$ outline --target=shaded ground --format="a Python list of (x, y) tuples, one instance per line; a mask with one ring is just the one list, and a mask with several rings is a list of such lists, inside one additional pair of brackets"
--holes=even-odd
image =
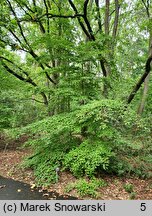
[[(102, 178), (109, 184), (105, 187), (101, 188), (99, 188), (98, 193), (99, 191), (99, 195), (98, 199), (111, 200), (117, 199), (118, 200), (123, 200), (130, 199), (130, 195), (129, 193), (125, 191), (124, 186), (126, 184), (132, 184), (134, 189), (135, 195), (136, 193), (135, 199), (145, 200), (152, 199), (152, 179), (148, 179), (144, 180), (136, 178), (119, 178), (115, 176), (108, 176), (102, 176)], [(18, 166), (24, 157), (29, 154), (30, 151), (26, 150), (8, 150), (4, 151), (0, 151), (0, 175), (2, 176), (11, 178), (15, 180), (18, 180), (31, 185), (31, 188), (34, 188), (35, 184), (35, 179), (32, 170), (28, 169), (29, 170), (23, 170)], [(47, 191), (54, 191), (60, 194), (60, 195), (64, 194), (65, 194), (65, 188), (69, 183), (77, 181), (76, 180), (70, 173), (65, 172), (60, 174), (60, 178), (58, 183), (50, 186)], [(72, 196), (80, 198), (81, 199), (82, 197), (79, 197), (75, 189), (68, 194), (66, 194)], [(91, 197), (84, 197), (86, 199), (91, 199)], [(2, 192), (3, 188), (1, 189), (0, 187), (0, 193)], [(42, 188), (43, 191), (47, 188)], [(65, 200), (66, 196), (64, 195)]]
[(27, 135), (23, 135), (17, 139), (10, 139), (1, 133), (0, 134), (0, 150), (4, 150), (8, 149), (11, 150), (9, 149), (16, 150), (18, 147), (22, 146), (20, 145), (22, 144), (28, 140), (28, 136)]

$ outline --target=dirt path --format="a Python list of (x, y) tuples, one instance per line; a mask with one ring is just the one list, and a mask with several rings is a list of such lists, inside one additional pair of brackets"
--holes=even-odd
[[(98, 192), (99, 194), (99, 198), (97, 199), (110, 200), (115, 200), (113, 199), (122, 200), (126, 200), (131, 198), (129, 193), (125, 191), (124, 186), (126, 184), (132, 184), (134, 189), (135, 195), (135, 199), (145, 200), (152, 199), (152, 179), (142, 180), (143, 179), (133, 178), (119, 178), (115, 176), (103, 176), (102, 178), (107, 182), (107, 186), (103, 188), (99, 188)], [(33, 173), (33, 171), (29, 169), (25, 170), (22, 170), (19, 166), (19, 165), (23, 158), (29, 154), (29, 150), (20, 150), (12, 151), (14, 150), (9, 150), (5, 152), (4, 151), (0, 151), (0, 175), (6, 177), (13, 178), (11, 179), (22, 181), (22, 182), (30, 184), (31, 186), (35, 184), (35, 179)], [(50, 185), (50, 186), (47, 191), (55, 191), (60, 194), (65, 194), (65, 186), (71, 182), (73, 182), (77, 180), (69, 173), (62, 173), (60, 176), (60, 181), (56, 184)], [(78, 196), (77, 192), (74, 190), (67, 194), (68, 195), (80, 198), (81, 199), (83, 198)], [(85, 199), (93, 199), (90, 197), (83, 197)], [(47, 188), (42, 188), (45, 189)]]

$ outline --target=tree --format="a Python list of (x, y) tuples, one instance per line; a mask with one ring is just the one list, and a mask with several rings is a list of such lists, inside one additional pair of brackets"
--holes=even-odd
[[(61, 76), (60, 73), (54, 72), (53, 74), (51, 71), (58, 67), (63, 67), (62, 57), (58, 54), (62, 52), (66, 54), (67, 62), (67, 67), (71, 61), (71, 52), (67, 53), (61, 46), (61, 41), (54, 39), (55, 34), (51, 32), (58, 32), (58, 39), (64, 38), (65, 46), (74, 36), (76, 40), (84, 41), (83, 34), (87, 37), (87, 40), (92, 41), (92, 48), (97, 51), (94, 61), (99, 60), (103, 75), (106, 77), (108, 73), (109, 64), (98, 45), (98, 37), (102, 37), (103, 43), (102, 47), (104, 50), (104, 43), (108, 44), (108, 37), (110, 34), (105, 27), (105, 31), (102, 30), (101, 16), (100, 12), (101, 8), (99, 1), (95, 1), (95, 4), (91, 7), (92, 11), (97, 10), (95, 20), (97, 21), (96, 26), (97, 35), (95, 37), (95, 33), (92, 28), (91, 23), (93, 19), (93, 14), (88, 13), (89, 5), (89, 1), (81, 2), (79, 8), (82, 12), (82, 13), (78, 11), (76, 4), (71, 1), (68, 1), (73, 11), (69, 10), (68, 14), (64, 14), (67, 7), (63, 1), (58, 3), (51, 3), (48, 1), (40, 1), (39, 3), (35, 1), (28, 3), (25, 1), (16, 1), (18, 0), (10, 1), (1, 1), (2, 12), (1, 10), (1, 43), (2, 49), (0, 58), (1, 60), (1, 64), (5, 70), (17, 78), (32, 85), (34, 88), (38, 89), (42, 88), (39, 82), (33, 78), (33, 74), (28, 70), (35, 63), (39, 71), (42, 70), (43, 76), (43, 84), (46, 80), (53, 89), (58, 84)], [(119, 14), (119, 5), (118, 1), (115, 1), (115, 14), (113, 32), (113, 37), (115, 37), (117, 33), (118, 20)], [(44, 104), (48, 106), (51, 97), (44, 91), (39, 90), (44, 102)], [(20, 51), (23, 56), (23, 52), (26, 57), (26, 62), (18, 61), (18, 66), (15, 62), (14, 55), (18, 55)], [(107, 8), (105, 11), (105, 23), (107, 22), (108, 16), (112, 15), (107, 13)], [(82, 30), (81, 35), (82, 35), (81, 39), (77, 36), (77, 32)], [(58, 44), (52, 48), (51, 40)], [(75, 47), (72, 45), (73, 52), (75, 52)], [(75, 23), (77, 18), (79, 25)], [(67, 39), (71, 33), (71, 39)], [(109, 20), (107, 24), (104, 25), (110, 25)], [(67, 31), (67, 26), (69, 27), (69, 31)], [(43, 47), (40, 48), (40, 42)], [(10, 23), (7, 26), (6, 23)], [(73, 27), (74, 24), (76, 28)]]

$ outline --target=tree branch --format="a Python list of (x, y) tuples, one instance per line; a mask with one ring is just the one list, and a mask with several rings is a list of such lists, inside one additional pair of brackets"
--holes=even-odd
[[(12, 7), (11, 2), (10, 4), (9, 0), (7, 0), (7, 1), (12, 12), (17, 22), (20, 29), (21, 34), (24, 40), (28, 46), (30, 50), (29, 51), (29, 52), (35, 60), (39, 63), (40, 67), (44, 70), (45, 69), (42, 63), (39, 62), (39, 59), (35, 52), (33, 51), (31, 47), (27, 41), (25, 37), (21, 26), (17, 16), (13, 8)], [(51, 82), (56, 85), (56, 84), (53, 79), (49, 76), (47, 72), (45, 72), (46, 76), (49, 80)], [(19, 38), (15, 35), (13, 31), (10, 30), (11, 32), (14, 36), (19, 42), (22, 46), (22, 43)], [(33, 1), (33, 4), (35, 4), (35, 1)]]
[[(12, 61), (6, 58), (7, 57), (0, 56), (0, 59), (2, 59), (10, 63), (14, 66), (16, 66), (14, 67), (19, 69), (19, 70), (23, 72), (23, 74), (25, 74), (28, 78), (29, 80), (29, 74), (20, 67), (17, 65)], [(30, 79), (31, 81), (31, 78)], [(32, 80), (32, 82), (33, 82), (33, 81)]]
[[(35, 52), (31, 49), (29, 52), (38, 63), (43, 70), (45, 69), (45, 68), (41, 62), (39, 62), (39, 58)], [(47, 72), (45, 72), (46, 76), (49, 80), (51, 82), (55, 85), (56, 85), (56, 82), (49, 76)], [(46, 64), (48, 68), (49, 66), (49, 68), (51, 67)]]
[(49, 18), (72, 18), (73, 19), (74, 18), (83, 17), (83, 14), (67, 15), (56, 14), (48, 13), (44, 13), (44, 14), (38, 17), (37, 19), (41, 19), (46, 16), (49, 16)]
[[(81, 20), (81, 17), (76, 15), (78, 15), (78, 13), (77, 9), (74, 4), (71, 0), (68, 0), (70, 5), (71, 5), (71, 6), (75, 13), (75, 16), (77, 16), (78, 21), (82, 29), (86, 36), (90, 39), (90, 35), (85, 26)], [(83, 16), (82, 15), (82, 17), (83, 17)]]
[(100, 64), (103, 74), (104, 77), (107, 77), (107, 71), (105, 67), (105, 60), (101, 59), (99, 60)]
[(33, 0), (33, 4), (36, 10), (36, 0)]
[(132, 103), (131, 102), (134, 98), (137, 92), (140, 88), (148, 74), (150, 73), (151, 69), (152, 56), (150, 56), (147, 60), (145, 67), (145, 72), (141, 77), (137, 83), (134, 87), (128, 98), (127, 103), (128, 104)]
[(145, 7), (147, 14), (147, 15), (150, 19), (149, 5), (149, 0), (147, 0), (147, 6), (144, 0), (142, 0), (143, 3)]
[(43, 0), (46, 10), (47, 22), (47, 31), (49, 34), (50, 23), (48, 13), (48, 8), (46, 0)]
[(10, 68), (3, 62), (2, 63), (3, 67), (11, 74), (13, 75), (20, 80), (25, 82), (29, 83), (35, 87), (38, 85), (32, 80), (30, 80), (32, 79), (28, 77), (27, 79), (23, 77), (15, 72)]
[(14, 37), (20, 44), (20, 45), (24, 47), (24, 46), (21, 41), (13, 31), (9, 28), (8, 30), (10, 31), (10, 32)]
[[(24, 13), (30, 17), (31, 17), (32, 20), (32, 16), (26, 11), (24, 7), (27, 7), (25, 8), (29, 11), (30, 8), (26, 6), (26, 4), (22, 2), (22, 3), (21, 5), (20, 1), (16, 0), (16, 1), (19, 6), (24, 12)], [(34, 13), (31, 9), (30, 12)], [(23, 7), (22, 5), (23, 3)]]
[(20, 30), (20, 32), (27, 46), (30, 47), (30, 46), (23, 32), (23, 30), (21, 26), (17, 16), (14, 9), (13, 8), (9, 0), (5, 0), (8, 2), (10, 9), (12, 12), (17, 22), (18, 26)]
[(90, 0), (85, 0), (84, 5), (83, 11), (84, 13), (83, 17), (87, 27), (90, 35), (90, 39), (94, 41), (95, 41), (95, 39), (92, 28), (91, 27), (90, 23), (87, 17), (87, 9), (89, 1)]
[(98, 18), (98, 22), (99, 30), (97, 31), (102, 32), (102, 28), (101, 17), (99, 5), (99, 0), (95, 0), (96, 8), (97, 8)]
[(119, 4), (119, 0), (115, 0), (115, 17), (113, 31), (113, 38), (115, 38), (117, 34), (118, 25), (119, 19), (119, 11), (120, 5)]
[[(43, 33), (45, 33), (45, 29), (41, 21), (39, 19), (38, 22), (40, 27), (40, 31)], [(37, 13), (36, 2), (37, 1), (33, 0), (34, 10), (35, 8), (34, 14), (37, 16), (35, 13)], [(38, 18), (34, 18), (33, 21), (36, 21), (37, 19)]]
[(51, 10), (51, 4), (49, 0), (47, 0), (47, 3), (50, 10)]
[[(10, 68), (2, 61), (2, 65), (7, 71), (18, 79), (24, 82), (26, 82), (30, 84), (35, 87), (38, 87), (36, 83), (29, 77), (27, 79), (23, 77), (15, 72)], [(44, 102), (45, 105), (48, 105), (48, 102), (47, 97), (44, 92), (40, 92), (41, 96), (42, 95)]]
[[(87, 14), (87, 6), (89, 1), (87, 0), (84, 3), (84, 7), (83, 12), (84, 10), (84, 15), (81, 17), (83, 17), (88, 29), (88, 32), (81, 20), (80, 17), (77, 17), (80, 25), (86, 35), (90, 40), (95, 41), (95, 36), (94, 38), (93, 32), (91, 28), (90, 24), (86, 16)], [(105, 66), (105, 60), (100, 56), (99, 55), (100, 61), (99, 59), (100, 64), (103, 74), (104, 78), (105, 77), (107, 76), (107, 72)], [(77, 9), (74, 4), (71, 0), (69, 0), (69, 2), (75, 13), (77, 16), (78, 12)]]
[[(20, 23), (21, 22), (23, 21), (30, 22), (34, 22), (39, 23), (40, 29), (42, 33), (45, 33), (45, 29), (43, 25), (40, 20), (35, 21), (37, 20), (31, 16), (24, 8), (21, 4), (20, 2), (16, 1), (21, 8), (25, 13), (27, 15), (31, 18), (29, 19), (26, 18), (26, 19), (21, 18), (23, 19), (18, 19)], [(33, 12), (31, 13), (35, 15), (35, 12), (29, 8), (26, 4), (22, 2), (24, 6), (25, 6), (28, 11)]]
[[(29, 11), (33, 13), (35, 12), (29, 7), (28, 6), (25, 2), (22, 1), (22, 3), (28, 11)], [(17, 3), (21, 5), (20, 1), (16, 0)]]
[(45, 103), (34, 98), (31, 98), (31, 100), (36, 101), (36, 102), (44, 104)]
[(88, 17), (87, 16), (87, 9), (89, 1), (90, 0), (85, 0), (84, 2), (84, 6), (83, 10), (84, 12), (84, 16)]
[[(40, 101), (34, 98), (27, 98), (25, 99), (26, 98), (19, 100), (13, 100), (14, 103), (22, 103), (23, 101), (27, 101), (32, 100), (37, 102), (40, 103), (44, 104), (44, 102), (42, 101)], [(4, 100), (0, 100), (0, 103), (4, 103), (5, 105), (6, 101)]]

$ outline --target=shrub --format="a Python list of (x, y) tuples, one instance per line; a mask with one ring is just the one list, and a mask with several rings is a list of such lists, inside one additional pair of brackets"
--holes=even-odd
[[(142, 121), (139, 121), (139, 117), (137, 117), (133, 111), (131, 113), (129, 107), (126, 112), (122, 104), (122, 103), (116, 100), (111, 100), (106, 99), (98, 101), (93, 101), (85, 105), (81, 106), (75, 110), (69, 113), (65, 113), (56, 115), (31, 124), (17, 131), (14, 135), (29, 134), (30, 139), (26, 145), (32, 147), (34, 152), (32, 156), (26, 161), (26, 166), (32, 166), (39, 182), (40, 183), (55, 182), (55, 169), (58, 165), (61, 168), (69, 170), (77, 177), (86, 176), (92, 177), (98, 172), (103, 171), (109, 173), (114, 173), (118, 175), (135, 174), (139, 176), (143, 176), (147, 173), (148, 168), (150, 171), (151, 156), (151, 149), (150, 134), (147, 138), (148, 145), (144, 144), (145, 139), (142, 141), (141, 137), (142, 131), (147, 134), (149, 133)], [(84, 134), (81, 133), (83, 127), (87, 129)], [(150, 166), (149, 166), (145, 167), (148, 163)]]
[(100, 170), (106, 170), (109, 168), (110, 162), (113, 158), (114, 157), (114, 153), (112, 153), (110, 148), (109, 148), (107, 143), (99, 142), (95, 142), (88, 140), (86, 140), (79, 146), (69, 152), (69, 153), (65, 155), (64, 162), (64, 167), (65, 169), (69, 169), (75, 176), (79, 177), (85, 175), (89, 176), (90, 177), (94, 175), (96, 173), (97, 169)]

